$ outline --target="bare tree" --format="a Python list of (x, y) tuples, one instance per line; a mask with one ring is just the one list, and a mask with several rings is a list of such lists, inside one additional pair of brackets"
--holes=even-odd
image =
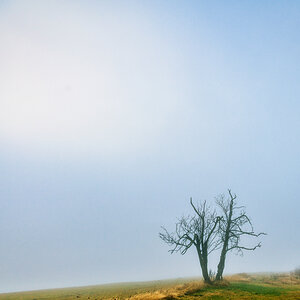
[(218, 230), (221, 219), (217, 214), (215, 210), (212, 211), (206, 204), (206, 201), (196, 207), (193, 203), (190, 197), (190, 203), (195, 214), (193, 216), (181, 217), (176, 224), (175, 232), (170, 233), (162, 226), (163, 232), (159, 233), (160, 238), (165, 242), (171, 246), (170, 253), (179, 252), (184, 255), (189, 248), (193, 246), (196, 248), (202, 272), (203, 278), (206, 283), (211, 283), (211, 279), (208, 270), (208, 255), (213, 251), (217, 249), (221, 246), (221, 242), (218, 236)]
[(215, 278), (216, 281), (222, 280), (226, 257), (228, 252), (235, 250), (242, 255), (244, 250), (254, 250), (261, 246), (260, 242), (251, 247), (247, 247), (242, 244), (242, 237), (246, 236), (251, 237), (258, 237), (266, 234), (262, 232), (255, 233), (250, 219), (246, 213), (243, 206), (238, 206), (236, 200), (237, 196), (232, 194), (228, 189), (229, 196), (227, 199), (223, 194), (216, 199), (216, 204), (221, 213), (218, 215), (216, 211), (207, 206), (205, 201), (196, 207), (190, 197), (190, 203), (195, 214), (192, 216), (182, 217), (176, 224), (175, 232), (170, 233), (162, 226), (163, 232), (159, 233), (160, 238), (165, 242), (171, 246), (170, 253), (179, 252), (184, 255), (193, 245), (196, 248), (202, 272), (203, 278), (206, 283), (212, 283), (212, 277), (208, 271), (208, 257), (210, 253), (216, 250), (221, 249), (220, 257)]
[(241, 238), (244, 236), (258, 237), (266, 234), (262, 232), (260, 233), (255, 233), (251, 222), (245, 211), (243, 206), (237, 206), (236, 200), (237, 196), (232, 194), (230, 189), (228, 192), (230, 197), (226, 199), (224, 195), (222, 195), (216, 199), (216, 203), (220, 208), (222, 212), (222, 216), (219, 225), (219, 229), (220, 239), (222, 243), (222, 248), (221, 252), (216, 276), (216, 280), (222, 280), (223, 273), (225, 266), (226, 255), (230, 251), (235, 250), (242, 255), (243, 250), (254, 250), (261, 246), (260, 242), (256, 244), (252, 247), (248, 247), (241, 245)]

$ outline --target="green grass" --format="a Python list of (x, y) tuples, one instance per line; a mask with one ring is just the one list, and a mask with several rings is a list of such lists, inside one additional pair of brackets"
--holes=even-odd
[[(277, 287), (266, 286), (249, 283), (246, 283), (235, 282), (231, 283), (227, 286), (208, 286), (194, 293), (191, 293), (191, 295), (198, 296), (202, 296), (204, 295), (208, 292), (213, 292), (217, 291), (228, 292), (228, 291), (233, 292), (244, 292), (249, 293), (255, 295), (259, 295), (278, 296), (286, 292), (287, 292), (288, 289)], [(222, 299), (222, 296), (216, 295), (215, 298), (218, 299)]]
[(188, 300), (201, 298), (202, 299), (272, 299), (300, 299), (300, 281), (295, 278), (290, 278), (288, 274), (277, 274), (275, 277), (274, 274), (264, 275), (252, 275), (242, 274), (238, 276), (233, 276), (226, 282), (222, 284), (210, 285), (205, 286), (196, 291), (187, 292), (179, 298)]
[(230, 283), (232, 284), (228, 287), (231, 289), (239, 290), (247, 292), (254, 294), (263, 295), (279, 295), (286, 291), (286, 289), (279, 287), (275, 287), (258, 285), (245, 283)]

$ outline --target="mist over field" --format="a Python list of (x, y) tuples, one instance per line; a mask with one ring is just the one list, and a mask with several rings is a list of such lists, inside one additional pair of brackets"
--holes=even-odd
[[(300, 87), (299, 83), (300, 67), (300, 3), (295, 1), (14, 1), (4, 0), (0, 2), (0, 144), (0, 292), (89, 285), (112, 282), (150, 280), (201, 275), (196, 251), (192, 249), (184, 256), (168, 253), (168, 247), (157, 237), (162, 224), (172, 231), (177, 217), (192, 213), (189, 203), (191, 195), (195, 202), (206, 199), (212, 204), (215, 197), (231, 188), (237, 194), (240, 205), (245, 205), (256, 230), (269, 233), (262, 239), (262, 247), (241, 257), (229, 254), (224, 273), (289, 271), (300, 265), (299, 213), (300, 141)], [(214, 269), (218, 261), (218, 255), (212, 255), (209, 264)]]

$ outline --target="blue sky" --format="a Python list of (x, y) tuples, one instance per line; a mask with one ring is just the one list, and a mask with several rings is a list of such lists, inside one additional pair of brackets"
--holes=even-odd
[[(0, 234), (2, 241), (0, 248), (0, 291), (9, 291), (189, 276), (201, 274), (195, 252), (191, 251), (186, 256), (170, 255), (158, 236), (161, 224), (171, 229), (177, 218), (190, 211), (188, 200), (191, 195), (196, 200), (209, 200), (231, 188), (247, 208), (257, 230), (267, 232), (262, 248), (241, 258), (231, 254), (225, 272), (288, 271), (299, 265), (299, 198), (299, 83), (300, 63), (298, 58), (300, 42), (298, 30), (300, 9), (298, 1), (131, 1), (127, 2), (109, 1), (2, 1), (0, 5), (0, 131), (1, 143)], [(211, 257), (211, 266), (216, 265), (216, 257)]]

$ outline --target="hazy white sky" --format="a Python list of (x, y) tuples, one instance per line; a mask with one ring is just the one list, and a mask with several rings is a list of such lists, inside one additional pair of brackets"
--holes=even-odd
[(242, 258), (231, 255), (226, 272), (269, 271), (288, 271), (299, 265), (299, 177), (299, 96), (300, 6), (297, 1), (276, 2), (272, 1), (227, 2), (217, 1), (6, 1), (0, 1), (0, 161), (1, 165), (0, 212), (0, 291), (7, 291), (120, 281), (143, 280), (196, 275), (201, 274), (194, 251), (183, 257), (169, 254), (166, 246), (157, 238), (161, 224), (171, 228), (177, 217), (189, 212), (188, 198), (211, 199), (231, 187), (240, 197), (241, 203), (245, 204), (258, 230), (268, 232), (261, 249)]

